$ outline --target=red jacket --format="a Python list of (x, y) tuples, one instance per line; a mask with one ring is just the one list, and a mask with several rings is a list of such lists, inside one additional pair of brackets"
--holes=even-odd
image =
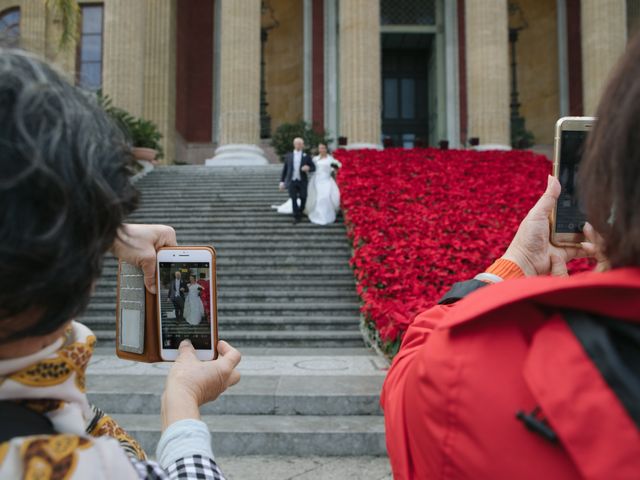
[[(395, 479), (554, 480), (559, 479), (640, 479), (640, 432), (616, 395), (608, 386), (559, 312), (562, 308), (579, 310), (640, 323), (640, 269), (620, 269), (605, 273), (588, 273), (563, 278), (541, 277), (510, 280), (480, 289), (454, 305), (434, 307), (418, 316), (405, 335), (400, 352), (395, 359), (384, 384), (381, 401), (385, 414), (387, 447)], [(528, 429), (515, 417), (518, 411), (530, 412), (538, 405), (561, 442), (555, 444)]]

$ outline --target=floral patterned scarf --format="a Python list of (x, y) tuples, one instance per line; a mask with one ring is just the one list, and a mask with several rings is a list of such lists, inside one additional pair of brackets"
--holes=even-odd
[[(108, 478), (112, 475), (119, 475), (120, 479), (129, 478), (133, 472), (131, 464), (123, 453), (137, 459), (144, 460), (146, 456), (139, 444), (132, 438), (110, 417), (89, 403), (85, 391), (85, 373), (97, 339), (88, 328), (74, 321), (63, 337), (44, 349), (31, 355), (0, 361), (0, 400), (12, 400), (49, 418), (57, 435), (19, 437), (0, 444), (0, 478), (49, 478), (56, 479), (79, 478)], [(96, 472), (96, 464), (108, 463), (108, 467)]]

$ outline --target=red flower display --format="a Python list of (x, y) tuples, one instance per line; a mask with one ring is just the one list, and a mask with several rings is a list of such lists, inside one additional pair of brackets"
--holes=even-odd
[[(353, 246), (352, 266), (358, 283), (357, 289), (363, 303), (361, 309), (366, 319), (374, 325), (387, 350), (393, 350), (416, 314), (432, 306), (455, 282), (468, 279), (481, 272), (504, 252), (522, 219), (544, 191), (551, 164), (545, 157), (524, 151), (502, 151), (480, 152), (465, 150), (405, 149), (388, 149), (383, 151), (365, 150), (349, 151), (341, 150), (334, 153), (343, 165), (337, 176), (348, 234)], [(572, 270), (582, 270), (587, 266), (584, 261), (572, 266)]]

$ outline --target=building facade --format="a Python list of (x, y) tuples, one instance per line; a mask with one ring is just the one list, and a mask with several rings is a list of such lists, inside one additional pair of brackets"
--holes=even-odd
[(337, 144), (352, 148), (436, 146), (446, 141), (451, 148), (472, 144), (501, 146), (552, 143), (554, 122), (562, 115), (592, 115), (612, 66), (617, 60), (635, 29), (640, 13), (640, 0), (126, 0), (80, 1), (81, 19), (76, 45), (60, 50), (61, 19), (40, 0), (0, 0), (0, 41), (32, 51), (58, 64), (81, 87), (106, 92), (117, 106), (156, 123), (162, 132), (166, 163), (250, 164), (264, 162), (271, 156), (268, 138), (279, 125), (304, 120), (318, 129), (326, 129)]

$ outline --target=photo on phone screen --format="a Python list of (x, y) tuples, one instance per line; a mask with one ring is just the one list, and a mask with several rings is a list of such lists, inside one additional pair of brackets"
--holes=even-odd
[(577, 177), (587, 134), (587, 131), (561, 131), (559, 171), (559, 179), (562, 189), (557, 203), (556, 224), (556, 233), (582, 233), (583, 228), (586, 221), (586, 217), (580, 205), (577, 189)]
[(159, 262), (160, 303), (161, 343), (163, 349), (177, 349), (182, 340), (189, 339), (196, 350), (208, 350), (212, 348), (212, 342), (211, 327), (212, 315), (211, 288), (211, 266), (209, 262)]

